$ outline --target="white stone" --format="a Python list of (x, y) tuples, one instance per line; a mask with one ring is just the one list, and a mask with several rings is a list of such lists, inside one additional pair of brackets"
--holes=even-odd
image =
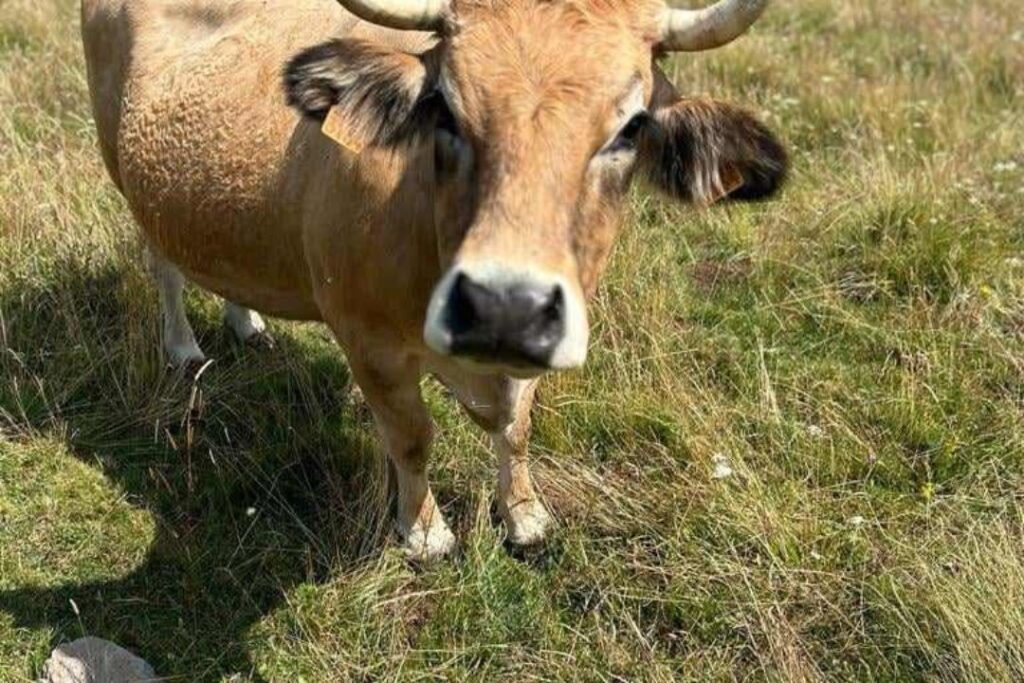
[(711, 475), (713, 479), (724, 479), (733, 475), (734, 471), (728, 458), (728, 457), (722, 454), (716, 454), (712, 456), (713, 471)]
[(56, 648), (44, 665), (39, 683), (140, 683), (159, 680), (153, 668), (145, 661), (113, 643), (94, 637), (85, 637), (70, 643), (66, 643)]
[(811, 424), (806, 426), (806, 430), (809, 436), (816, 439), (824, 437), (824, 430), (820, 426)]

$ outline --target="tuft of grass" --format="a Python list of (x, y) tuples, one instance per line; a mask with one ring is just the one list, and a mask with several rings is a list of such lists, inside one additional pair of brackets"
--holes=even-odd
[(747, 38), (712, 54), (674, 56), (665, 66), (681, 89), (747, 103), (786, 138), (795, 159), (792, 180), (778, 202), (690, 212), (662, 202), (640, 187), (593, 311), (592, 357), (585, 370), (544, 380), (535, 414), (534, 471), (559, 527), (543, 551), (510, 555), (491, 511), (494, 465), (482, 439), (432, 382), (424, 387), (440, 433), (430, 469), (438, 496), (463, 541), (459, 557), (432, 567), (411, 567), (391, 542), (387, 470), (366, 409), (351, 397), (346, 363), (321, 327), (272, 321), (279, 348), (268, 354), (237, 348), (220, 328), (216, 299), (193, 290), (187, 304), (204, 349), (217, 360), (197, 386), (163, 370), (157, 348), (157, 307), (128, 213), (103, 170), (89, 112), (74, 1), (6, 0), (0, 27), (0, 681), (32, 681), (54, 643), (87, 634), (110, 638), (150, 659), (161, 674), (189, 681), (532, 680), (1020, 681), (1024, 676), (1024, 238), (1024, 53), (1016, 0), (776, 3)]

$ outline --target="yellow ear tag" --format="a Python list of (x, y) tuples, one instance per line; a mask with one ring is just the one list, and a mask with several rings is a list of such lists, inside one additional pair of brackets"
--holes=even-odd
[(732, 166), (727, 166), (722, 174), (722, 180), (724, 195), (728, 195), (741, 187), (746, 183), (742, 173), (736, 168)]
[(364, 148), (363, 141), (352, 122), (348, 121), (338, 106), (332, 106), (322, 124), (321, 132), (351, 152), (358, 155)]
[(708, 206), (727, 196), (744, 185), (745, 181), (743, 175), (738, 169), (731, 165), (725, 165), (720, 170), (720, 191), (715, 192), (715, 194), (707, 199), (705, 205)]

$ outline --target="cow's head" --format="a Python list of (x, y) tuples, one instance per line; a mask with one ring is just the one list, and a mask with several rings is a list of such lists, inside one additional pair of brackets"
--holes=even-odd
[(422, 54), (409, 54), (357, 39), (338, 40), (306, 50), (285, 68), (288, 101), (308, 115), (325, 121), (354, 146), (431, 146), (439, 250), (444, 273), (432, 293), (424, 325), (424, 341), (436, 352), (523, 376), (584, 363), (588, 338), (586, 302), (603, 270), (618, 227), (619, 206), (632, 176), (638, 171), (672, 198), (704, 205), (723, 198), (757, 199), (775, 192), (786, 172), (786, 154), (767, 128), (742, 110), (712, 100), (679, 98), (657, 68), (654, 60), (670, 50), (706, 50), (734, 40), (758, 18), (768, 0), (724, 0), (702, 11), (668, 9), (660, 0), (341, 0), (347, 9), (366, 20), (391, 28), (435, 31), (438, 41)]

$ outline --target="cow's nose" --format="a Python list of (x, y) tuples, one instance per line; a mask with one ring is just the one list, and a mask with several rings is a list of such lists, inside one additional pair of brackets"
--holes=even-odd
[(565, 335), (565, 297), (560, 285), (538, 285), (525, 282), (515, 282), (496, 286), (474, 281), (464, 273), (459, 273), (453, 282), (447, 307), (447, 320), (451, 341), (451, 353), (483, 361), (504, 362), (514, 365), (550, 367), (552, 354)]

